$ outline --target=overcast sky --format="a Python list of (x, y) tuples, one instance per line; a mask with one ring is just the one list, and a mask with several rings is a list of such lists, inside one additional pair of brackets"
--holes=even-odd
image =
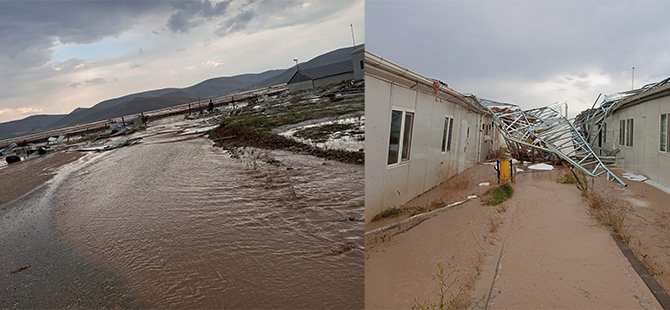
[(600, 93), (604, 95), (631, 89), (632, 67), (635, 67), (635, 88), (670, 77), (670, 24), (668, 20), (670, 2), (666, 1), (394, 1), (366, 0), (366, 49), (397, 64), (431, 78), (439, 79), (460, 93), (472, 93), (483, 98), (518, 104), (524, 108), (543, 106), (558, 102), (568, 102), (570, 117), (592, 105)]
[(350, 24), (353, 24), (356, 43), (364, 43), (364, 0), (229, 0), (219, 1), (199, 0), (190, 1), (0, 1), (0, 123), (36, 114), (55, 114), (68, 113), (78, 107), (90, 107), (101, 101), (135, 92), (168, 87), (186, 87), (210, 78), (288, 68), (294, 65), (293, 59), (298, 58), (302, 62), (334, 49), (353, 45)]

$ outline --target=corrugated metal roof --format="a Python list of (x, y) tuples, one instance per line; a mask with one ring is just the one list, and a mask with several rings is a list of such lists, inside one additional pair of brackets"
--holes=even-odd
[(317, 79), (325, 77), (337, 75), (345, 73), (353, 72), (353, 65), (351, 60), (343, 61), (326, 65), (297, 71), (289, 81), (288, 84)]

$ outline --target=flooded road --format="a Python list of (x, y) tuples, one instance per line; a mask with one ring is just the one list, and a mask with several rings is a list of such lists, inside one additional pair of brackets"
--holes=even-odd
[[(90, 260), (78, 253), (65, 241), (57, 230), (55, 220), (54, 195), (59, 187), (69, 176), (69, 169), (86, 163), (86, 158), (66, 166), (63, 173), (59, 173), (50, 181), (22, 197), (0, 206), (0, 308), (86, 308), (137, 307), (131, 291), (123, 279), (114, 271), (95, 261)], [(13, 182), (22, 182), (17, 179)]]
[[(52, 230), (51, 237), (40, 237), (50, 242), (60, 240), (45, 247), (58, 247), (62, 256), (51, 260), (50, 264), (71, 265), (75, 272), (59, 274), (52, 279), (27, 278), (27, 282), (53, 286), (63, 281), (81, 281), (82, 295), (96, 301), (112, 299), (106, 306), (166, 308), (294, 308), (349, 309), (363, 307), (363, 167), (283, 152), (246, 149), (232, 154), (212, 147), (208, 139), (173, 134), (168, 128), (155, 135), (146, 132), (142, 143), (108, 152), (88, 155), (63, 171), (48, 198), (34, 202), (43, 213), (32, 225), (35, 229)], [(31, 264), (27, 256), (44, 256), (43, 249), (37, 248), (4, 256), (9, 259), (26, 261), (10, 265), (19, 267)], [(13, 244), (5, 237), (1, 244), (20, 247), (21, 237)], [(39, 263), (35, 262), (32, 267), (13, 276), (29, 275)], [(13, 232), (4, 230), (3, 234), (18, 236), (21, 232)], [(89, 274), (89, 278), (78, 278), (77, 272)]]

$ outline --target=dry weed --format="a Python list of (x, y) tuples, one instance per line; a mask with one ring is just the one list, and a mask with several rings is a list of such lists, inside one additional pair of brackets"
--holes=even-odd
[[(450, 264), (447, 264), (448, 272), (445, 276), (444, 272), (444, 268), (441, 263), (438, 263), (439, 272), (433, 276), (433, 280), (437, 280), (440, 286), (439, 297), (439, 301), (437, 304), (429, 301), (425, 301), (422, 303), (415, 299), (415, 304), (411, 309), (426, 310), (450, 310), (465, 309), (479, 307), (480, 303), (485, 300), (485, 296), (477, 300), (474, 298), (468, 298), (466, 289), (462, 287), (456, 289), (457, 293), (451, 290), (452, 286), (456, 283), (457, 279), (454, 274), (460, 270)], [(445, 297), (447, 292), (449, 292), (449, 297)]]
[(472, 180), (468, 177), (462, 175), (458, 175), (447, 181), (448, 183), (446, 187), (449, 190), (463, 190), (467, 188), (471, 184)]
[(489, 231), (491, 234), (495, 234), (499, 228), (501, 223), (499, 218), (497, 217), (492, 216), (488, 218), (489, 220)]

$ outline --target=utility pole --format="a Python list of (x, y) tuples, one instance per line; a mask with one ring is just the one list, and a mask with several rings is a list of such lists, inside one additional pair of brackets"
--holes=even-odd
[(296, 67), (297, 71), (301, 71), (299, 70), (298, 59), (296, 58), (294, 59), (293, 59), (296, 63)]
[(353, 46), (357, 45), (355, 43), (354, 31), (353, 28), (353, 24), (350, 24), (352, 36)]
[(635, 67), (632, 67), (632, 83), (631, 90), (635, 89), (634, 88), (634, 71)]

